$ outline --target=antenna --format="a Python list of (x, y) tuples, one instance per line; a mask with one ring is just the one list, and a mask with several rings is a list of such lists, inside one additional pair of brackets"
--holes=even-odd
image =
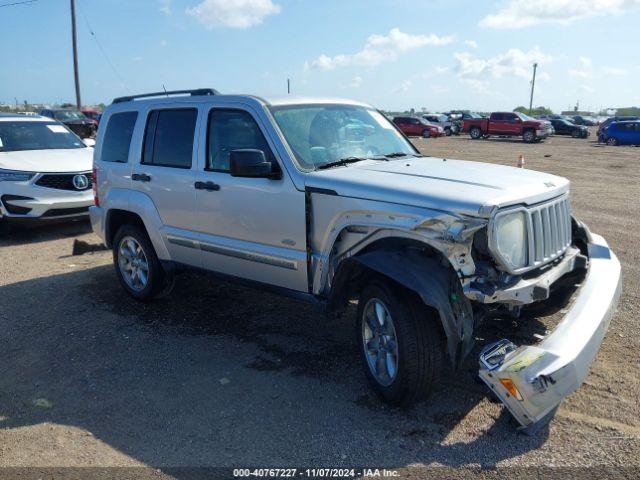
[(168, 94), (164, 84), (162, 84), (162, 87), (164, 91), (166, 96), (168, 96)]

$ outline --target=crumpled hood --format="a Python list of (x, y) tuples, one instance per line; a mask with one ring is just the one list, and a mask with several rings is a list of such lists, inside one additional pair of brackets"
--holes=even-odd
[(487, 216), (486, 208), (480, 213), (482, 207), (501, 207), (518, 204), (535, 204), (557, 196), (569, 190), (569, 181), (565, 178), (530, 170), (487, 163), (427, 157), (423, 158), (408, 157), (389, 161), (365, 161), (340, 167), (312, 172), (308, 175), (306, 186), (334, 190), (338, 195), (441, 210), (475, 216)]
[(88, 171), (92, 170), (94, 148), (85, 147), (87, 148), (66, 149), (29, 150), (8, 152), (0, 152), (0, 169), (14, 170), (31, 172), (52, 173), (58, 173)]

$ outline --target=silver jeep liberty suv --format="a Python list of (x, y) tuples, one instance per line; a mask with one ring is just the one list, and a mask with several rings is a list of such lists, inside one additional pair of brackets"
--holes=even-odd
[(89, 209), (93, 228), (112, 251), (119, 281), (131, 296), (144, 302), (169, 289), (175, 272), (184, 266), (197, 267), (218, 275), (314, 302), (330, 313), (343, 310), (350, 300), (358, 299), (357, 330), (364, 370), (374, 390), (387, 402), (402, 406), (423, 398), (434, 388), (447, 361), (455, 369), (472, 350), (476, 325), (499, 310), (517, 315), (523, 305), (547, 301), (553, 288), (577, 276), (582, 281), (570, 307), (556, 328), (536, 344), (517, 346), (506, 339), (483, 347), (479, 360), (479, 374), (527, 432), (533, 432), (552, 417), (560, 401), (581, 385), (604, 337), (621, 291), (620, 264), (604, 240), (571, 215), (568, 180), (548, 174), (492, 164), (424, 157), (380, 111), (359, 102), (330, 99), (265, 99), (247, 95), (221, 95), (211, 88), (118, 98), (105, 110), (94, 154), (95, 206)]

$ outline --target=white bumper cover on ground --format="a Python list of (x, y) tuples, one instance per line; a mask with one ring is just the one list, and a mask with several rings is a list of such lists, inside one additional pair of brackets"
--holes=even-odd
[(548, 422), (563, 399), (578, 388), (584, 380), (603, 340), (621, 293), (621, 268), (619, 262), (602, 236), (591, 234), (588, 250), (589, 258), (589, 271), (571, 308), (553, 332), (537, 345), (517, 347), (507, 340), (486, 347), (481, 354), (480, 377), (494, 392), (528, 433), (532, 433)]

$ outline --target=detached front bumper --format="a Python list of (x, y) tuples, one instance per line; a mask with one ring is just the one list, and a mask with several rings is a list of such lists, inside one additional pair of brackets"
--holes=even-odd
[(533, 433), (548, 422), (563, 399), (578, 388), (584, 380), (603, 340), (621, 293), (621, 269), (619, 261), (602, 236), (591, 234), (588, 247), (589, 269), (586, 277), (571, 308), (553, 332), (537, 345), (517, 347), (507, 339), (485, 347), (480, 356), (480, 378), (491, 388), (521, 425), (525, 433)]

